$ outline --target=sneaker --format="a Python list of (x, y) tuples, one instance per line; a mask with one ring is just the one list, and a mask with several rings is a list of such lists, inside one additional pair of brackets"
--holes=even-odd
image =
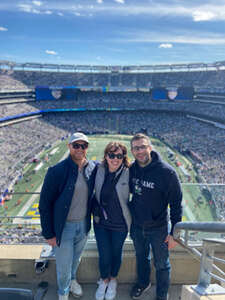
[(108, 282), (106, 282), (101, 279), (98, 281), (98, 285), (99, 285), (96, 291), (96, 292), (95, 296), (96, 300), (104, 300), (107, 287), (108, 287)]
[(76, 279), (72, 280), (71, 281), (70, 291), (75, 298), (78, 298), (82, 296), (83, 294), (83, 292), (81, 286), (77, 281)]
[(142, 295), (150, 289), (151, 285), (151, 283), (148, 283), (150, 284), (146, 287), (141, 286), (138, 284), (135, 285), (132, 289), (130, 294), (131, 298), (136, 299), (142, 298), (141, 297)]
[(57, 299), (62, 300), (69, 300), (68, 295), (59, 295), (59, 298)]
[(109, 281), (107, 290), (105, 296), (105, 300), (113, 300), (116, 296), (117, 283), (116, 279), (113, 279)]

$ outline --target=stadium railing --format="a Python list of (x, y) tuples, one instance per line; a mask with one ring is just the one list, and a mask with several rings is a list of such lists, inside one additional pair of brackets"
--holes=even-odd
[[(34, 185), (33, 189), (36, 191), (28, 190), (24, 192), (20, 191), (10, 191), (0, 192), (1, 197), (0, 206), (0, 244), (43, 244), (45, 242), (41, 234), (40, 218), (38, 210), (39, 194)], [(225, 184), (205, 184), (182, 183), (183, 197), (183, 217), (182, 221), (188, 221), (192, 222), (199, 221), (207, 222), (214, 221), (220, 221), (225, 222), (225, 201), (224, 197), (225, 193)], [(203, 238), (212, 236), (209, 231), (207, 234), (202, 231), (194, 231), (190, 233), (189, 239), (194, 243), (196, 243)], [(94, 237), (94, 233), (91, 231), (89, 238), (90, 244)], [(220, 238), (220, 237), (224, 238), (225, 234), (216, 233), (216, 237)], [(32, 202), (28, 203), (32, 196)], [(215, 238), (215, 234), (213, 234), (213, 238)]]
[[(190, 243), (189, 237), (189, 233), (195, 231), (195, 232), (214, 233), (212, 234), (219, 233), (224, 235), (225, 231), (225, 222), (180, 222), (175, 225), (174, 234), (176, 241), (190, 253), (195, 259), (200, 260), (200, 269), (199, 274), (198, 281), (197, 285), (192, 285), (191, 288), (199, 295), (221, 295), (225, 296), (225, 273), (213, 262), (218, 262), (221, 264), (225, 264), (225, 259), (221, 258), (215, 256), (215, 250), (219, 245), (225, 247), (225, 238), (203, 238), (201, 245), (202, 252), (200, 252), (192, 242)], [(221, 285), (215, 284), (211, 284), (211, 279), (213, 278), (220, 282)], [(182, 293), (184, 298), (185, 291), (184, 288)], [(213, 273), (214, 269), (218, 274)]]

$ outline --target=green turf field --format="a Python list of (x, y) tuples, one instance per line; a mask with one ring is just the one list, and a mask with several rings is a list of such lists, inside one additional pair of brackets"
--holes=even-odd
[[(38, 162), (34, 163), (31, 162), (27, 163), (23, 170), (23, 177), (13, 188), (15, 192), (26, 192), (26, 194), (13, 195), (11, 199), (5, 202), (3, 206), (0, 207), (0, 215), (21, 216), (31, 216), (35, 219), (39, 218), (38, 208), (39, 195), (32, 195), (28, 193), (39, 192), (45, 174), (49, 166), (53, 165), (63, 158), (68, 155), (67, 145), (67, 141), (60, 141), (52, 147), (44, 150), (38, 157)], [(183, 193), (184, 195), (183, 199), (184, 213), (183, 220), (213, 221), (215, 213), (202, 193), (200, 188), (198, 185), (182, 184)], [(172, 165), (178, 172), (181, 182), (188, 182), (188, 179), (193, 183), (195, 183), (196, 174), (189, 160), (160, 141), (153, 138), (151, 138), (153, 146), (162, 155), (163, 159)], [(88, 150), (88, 159), (100, 160), (102, 159), (105, 146), (111, 141), (120, 140), (128, 147), (128, 155), (131, 161), (133, 160), (130, 150), (130, 142), (131, 136), (123, 135), (96, 135), (92, 136), (89, 136), (90, 146)], [(188, 170), (189, 178), (185, 175), (177, 165), (178, 163), (182, 165), (185, 170)]]

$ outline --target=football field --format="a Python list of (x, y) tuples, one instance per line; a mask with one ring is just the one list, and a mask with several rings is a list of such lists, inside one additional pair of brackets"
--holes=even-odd
[[(50, 147), (46, 147), (43, 151), (32, 160), (26, 163), (26, 164), (22, 171), (22, 176), (20, 176), (13, 187), (14, 192), (18, 194), (14, 195), (0, 207), (0, 215), (17, 216), (27, 216), (32, 217), (32, 223), (39, 223), (38, 203), (39, 201), (39, 194), (44, 177), (48, 168), (56, 163), (68, 155), (67, 140), (62, 140)], [(200, 187), (196, 181), (196, 173), (191, 162), (185, 157), (159, 140), (152, 138), (151, 139), (154, 149), (160, 153), (163, 159), (173, 166), (176, 169), (182, 183), (183, 197), (183, 205), (184, 209), (183, 216), (184, 221), (188, 220), (192, 221), (196, 220), (201, 221), (214, 221), (214, 214), (208, 200), (202, 192)], [(90, 145), (88, 151), (88, 159), (101, 160), (103, 157), (104, 148), (109, 142), (118, 140), (122, 142), (127, 146), (129, 158), (131, 162), (133, 159), (130, 149), (130, 142), (131, 136), (123, 135), (93, 135), (89, 137)], [(18, 219), (16, 222), (20, 222), (23, 220)]]

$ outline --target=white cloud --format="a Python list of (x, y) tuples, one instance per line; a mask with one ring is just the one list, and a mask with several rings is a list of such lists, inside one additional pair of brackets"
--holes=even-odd
[(60, 12), (58, 12), (57, 15), (62, 16), (64, 16), (64, 14)]
[(46, 50), (45, 52), (50, 55), (57, 55), (57, 52), (56, 52), (52, 50)]
[(43, 12), (45, 13), (43, 14), (51, 15), (52, 13), (52, 11), (48, 10)]
[[(225, 5), (224, 1), (213, 5), (206, 1), (204, 4), (192, 3), (188, 2), (180, 4), (179, 5), (179, 1), (172, 1), (168, 4), (162, 1), (154, 2), (147, 4), (137, 1), (136, 4), (131, 4), (123, 0), (114, 0), (114, 3), (110, 4), (103, 0), (96, 0), (97, 3), (101, 3), (103, 5), (94, 5), (82, 4), (70, 5), (67, 1), (63, 6), (61, 2), (57, 6), (57, 9), (68, 13), (72, 10), (79, 11), (83, 15), (88, 15), (88, 12), (91, 10), (96, 13), (108, 13), (112, 15), (124, 15), (128, 16), (137, 15), (145, 15), (161, 17), (165, 16), (176, 17), (187, 17), (193, 19), (193, 21), (198, 21), (202, 20), (206, 21), (215, 20), (225, 20)], [(49, 5), (52, 10), (56, 9), (56, 7)], [(125, 4), (123, 5), (116, 5), (116, 3)]]
[(41, 11), (36, 9), (32, 9), (32, 13), (37, 14), (41, 14)]
[[(216, 3), (210, 0), (205, 0), (203, 4), (199, 1), (182, 1), (172, 0), (166, 3), (162, 0), (145, 2), (141, 1), (131, 2), (123, 0), (115, 0), (112, 2), (101, 0), (95, 0), (93, 5), (82, 3), (85, 1), (77, 0), (76, 2), (71, 0), (64, 1), (58, 0), (42, 2), (44, 1), (33, 0), (32, 2), (23, 2), (19, 4), (20, 10), (32, 13), (34, 8), (37, 8), (41, 11), (38, 13), (44, 13), (44, 11), (49, 10), (57, 14), (58, 10), (64, 13), (64, 14), (73, 12), (73, 10), (78, 12), (82, 15), (88, 15), (92, 10), (92, 13), (97, 13), (126, 16), (139, 15), (145, 15), (161, 17), (165, 16), (176, 17), (186, 17), (191, 18), (194, 22), (218, 20), (225, 20), (225, 1), (221, 0)], [(7, 10), (15, 10), (10, 0), (7, 6)], [(3, 7), (0, 2), (0, 9), (6, 7), (5, 3)], [(119, 3), (125, 5), (116, 5)]]
[(39, 11), (41, 10), (38, 10), (32, 7), (32, 5), (26, 4), (20, 4), (18, 5), (20, 10), (24, 12), (38, 14), (42, 13)]
[(20, 10), (26, 12), (31, 12), (32, 10), (32, 6), (27, 4), (18, 4)]
[[(24, 0), (19, 5), (20, 10), (31, 13), (44, 13), (49, 10), (56, 14), (60, 11), (65, 15), (67, 13), (73, 13), (73, 10), (78, 12), (83, 16), (88, 16), (90, 10), (94, 13), (103, 14), (132, 16), (139, 15), (162, 17), (167, 16), (175, 18), (176, 17), (184, 17), (191, 18), (193, 22), (225, 21), (225, 1), (223, 0), (215, 2), (211, 0), (199, 1), (181, 1), (173, 0), (165, 2), (161, 0), (148, 2), (138, 1), (131, 2), (123, 0), (115, 0), (112, 2), (101, 0), (95, 0), (93, 5), (88, 4), (81, 0), (77, 1), (72, 0), (62, 1), (61, 0), (43, 1), (34, 0), (29, 2)], [(0, 10), (15, 10), (16, 6), (11, 3), (15, 2), (11, 0), (3, 4), (0, 2)], [(38, 11), (33, 10), (38, 7)], [(78, 3), (75, 6), (74, 3)], [(117, 5), (122, 4), (124, 5)]]
[(158, 48), (173, 48), (173, 45), (169, 43), (164, 43), (160, 44)]
[(4, 27), (0, 27), (0, 31), (8, 31), (8, 29)]
[(43, 3), (40, 1), (34, 1), (36, 0), (32, 1), (33, 4), (37, 6), (41, 6)]
[(192, 31), (189, 29), (186, 31), (180, 31), (179, 29), (169, 33), (162, 33), (151, 31), (138, 31), (122, 32), (120, 31), (121, 38), (115, 39), (110, 39), (110, 41), (121, 43), (149, 43), (172, 44), (176, 44), (174, 43), (183, 44), (209, 45), (225, 45), (225, 37), (221, 32), (221, 34), (213, 32), (208, 31), (204, 32), (198, 31)]
[(81, 13), (77, 12), (74, 12), (74, 15), (77, 16), (81, 16)]
[(125, 3), (125, 0), (114, 0), (115, 2), (123, 4)]
[(207, 21), (211, 20), (217, 16), (213, 13), (209, 11), (208, 12), (206, 11), (196, 11), (194, 12), (193, 13), (193, 20), (197, 22), (200, 21)]
[(51, 15), (52, 13), (52, 11), (50, 10), (44, 10), (36, 9), (35, 6), (39, 6), (43, 4), (39, 1), (33, 1), (34, 6), (33, 6), (29, 4), (19, 4), (18, 6), (20, 11), (27, 12), (25, 13), (41, 14)]

